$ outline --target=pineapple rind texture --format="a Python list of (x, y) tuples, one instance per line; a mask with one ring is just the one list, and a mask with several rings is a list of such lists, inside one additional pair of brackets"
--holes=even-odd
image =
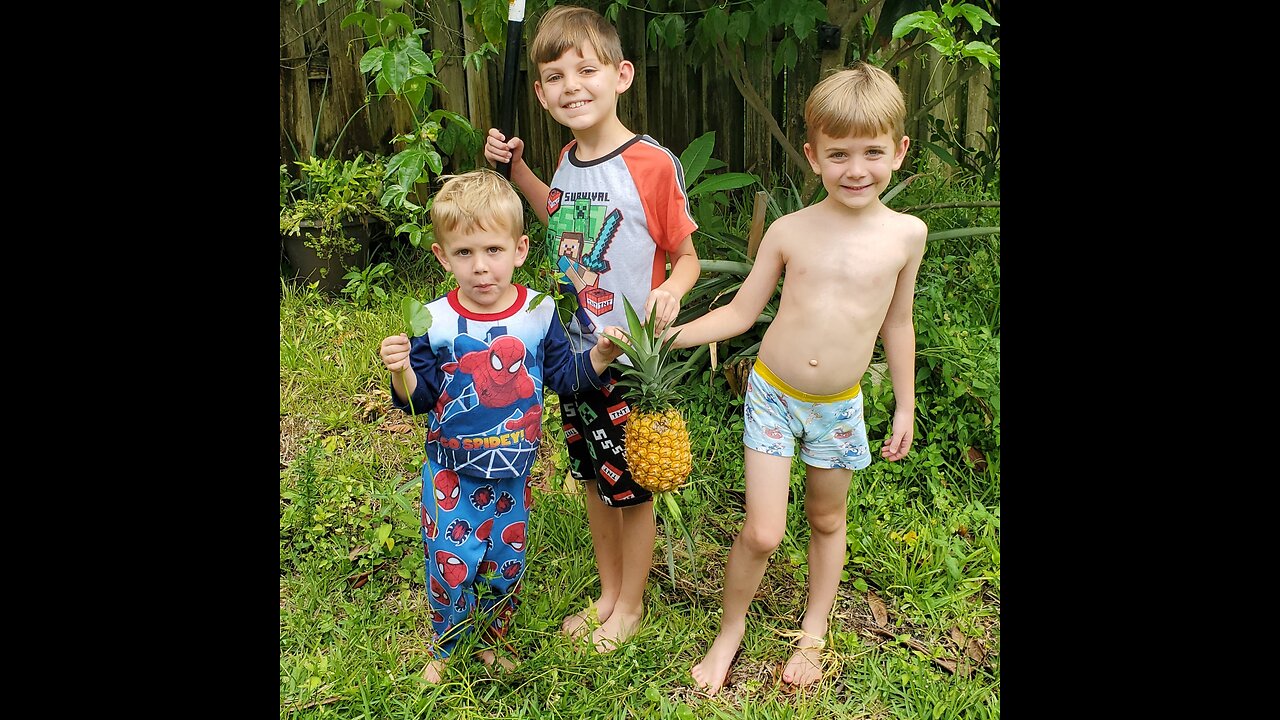
[(633, 412), (625, 427), (625, 441), (624, 452), (629, 469), (635, 482), (653, 494), (679, 489), (691, 472), (691, 449), (685, 420), (673, 407), (656, 413)]

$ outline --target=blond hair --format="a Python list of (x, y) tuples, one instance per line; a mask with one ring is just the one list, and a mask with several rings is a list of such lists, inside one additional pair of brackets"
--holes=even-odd
[(834, 138), (867, 137), (889, 133), (895, 142), (904, 135), (905, 110), (904, 95), (890, 74), (881, 69), (860, 61), (849, 68), (831, 74), (816, 85), (811, 92), (805, 105), (805, 118), (807, 139), (812, 142), (817, 131)]
[(469, 234), (476, 227), (486, 231), (508, 230), (515, 239), (523, 233), (523, 211), (520, 198), (509, 181), (493, 170), (482, 168), (467, 173), (442, 176), (446, 181), (435, 196), (430, 213), (437, 237), (443, 232)]
[(534, 66), (555, 61), (571, 48), (583, 55), (583, 44), (589, 42), (596, 53), (598, 59), (610, 66), (618, 67), (624, 59), (618, 32), (603, 16), (591, 9), (577, 6), (557, 5), (546, 12), (539, 20), (535, 35), (529, 49), (529, 59)]

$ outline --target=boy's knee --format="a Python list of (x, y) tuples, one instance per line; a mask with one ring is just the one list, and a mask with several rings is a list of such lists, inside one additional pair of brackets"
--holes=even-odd
[(754, 554), (761, 555), (768, 555), (773, 553), (780, 544), (786, 528), (769, 528), (747, 524), (741, 532), (739, 537), (745, 548)]
[(847, 525), (846, 519), (844, 514), (827, 513), (812, 514), (808, 518), (811, 530), (811, 532), (826, 535), (839, 533), (843, 534), (845, 532)]

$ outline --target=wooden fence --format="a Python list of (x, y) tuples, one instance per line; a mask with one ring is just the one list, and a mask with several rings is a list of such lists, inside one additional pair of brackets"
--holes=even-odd
[[(280, 135), (282, 164), (307, 155), (350, 157), (361, 149), (393, 155), (392, 136), (411, 128), (413, 122), (404, 104), (385, 98), (365, 102), (369, 84), (358, 63), (365, 49), (357, 27), (340, 28), (341, 19), (353, 10), (355, 0), (330, 0), (321, 6), (309, 1), (299, 11), (294, 0), (280, 0)], [(619, 117), (630, 130), (651, 135), (678, 155), (691, 141), (710, 130), (717, 132), (713, 157), (726, 162), (730, 170), (755, 172), (770, 187), (781, 174), (800, 178), (759, 114), (749, 108), (721, 62), (694, 63), (684, 48), (652, 50), (646, 42), (646, 13), (630, 8), (621, 10), (617, 22), (625, 56), (637, 67), (635, 83), (619, 100)], [(437, 92), (432, 104), (465, 115), (481, 133), (496, 123), (502, 61), (463, 66), (463, 57), (484, 44), (463, 17), (459, 0), (434, 0), (429, 3), (430, 32), (424, 37), (430, 47), (443, 49), (445, 60), (437, 75), (448, 92)], [(803, 102), (818, 76), (818, 57), (801, 57), (793, 70), (774, 74), (772, 48), (748, 56), (745, 81), (755, 88), (797, 151), (804, 144)], [(537, 17), (527, 19), (517, 89), (517, 135), (526, 141), (526, 161), (546, 181), (550, 163), (572, 136), (569, 130), (557, 124), (537, 102), (527, 64), (527, 44)], [(979, 147), (976, 137), (988, 123), (990, 71), (980, 67), (957, 92), (931, 108), (928, 115), (956, 123), (971, 147)], [(907, 98), (908, 116), (935, 97), (958, 74), (956, 70), (929, 47), (893, 71)], [(922, 137), (922, 119), (907, 126), (915, 152)]]

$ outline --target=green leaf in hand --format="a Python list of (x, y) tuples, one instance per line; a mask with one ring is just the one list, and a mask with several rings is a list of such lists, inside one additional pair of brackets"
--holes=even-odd
[(401, 309), (401, 314), (410, 337), (416, 337), (424, 335), (432, 324), (432, 317), (429, 310), (417, 299), (410, 297), (406, 297), (402, 300)]

